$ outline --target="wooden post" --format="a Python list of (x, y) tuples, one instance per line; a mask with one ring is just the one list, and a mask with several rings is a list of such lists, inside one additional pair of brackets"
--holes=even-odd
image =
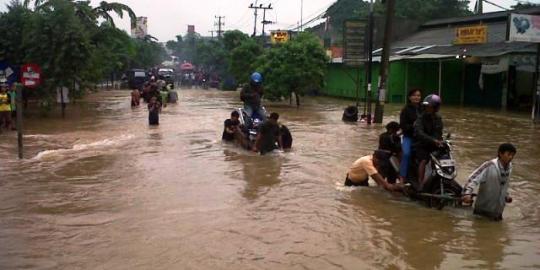
[(533, 98), (532, 115), (532, 119), (535, 123), (536, 122), (540, 121), (540, 106), (539, 108), (540, 99), (539, 101), (540, 95), (540, 91), (539, 87), (540, 87), (539, 81), (540, 77), (539, 75), (540, 55), (540, 43), (538, 43), (537, 46), (536, 64), (535, 69), (535, 85), (533, 93)]
[(386, 101), (388, 75), (390, 67), (390, 63), (389, 59), (391, 54), (390, 47), (391, 38), (393, 27), (393, 20), (395, 9), (395, 0), (386, 0), (386, 19), (384, 36), (383, 43), (383, 48), (380, 65), (379, 79), (378, 90), (378, 100), (376, 104), (375, 110), (375, 114), (374, 123), (383, 123), (384, 105)]
[(17, 130), (18, 146), (18, 154), (19, 160), (23, 158), (23, 112), (22, 91), (22, 85), (18, 83), (16, 85), (16, 115), (17, 121), (16, 126)]
[(439, 59), (438, 64), (439, 62), (439, 66), (438, 83), (438, 94), (442, 99), (442, 60)]

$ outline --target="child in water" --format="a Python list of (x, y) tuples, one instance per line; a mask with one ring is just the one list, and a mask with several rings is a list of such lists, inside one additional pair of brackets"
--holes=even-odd
[(511, 203), (512, 199), (508, 192), (510, 177), (512, 170), (512, 161), (517, 151), (514, 145), (506, 143), (499, 146), (497, 158), (485, 162), (470, 175), (468, 181), (464, 187), (464, 193), (462, 200), (464, 204), (472, 204), (473, 200), (472, 195), (475, 190), (478, 189), (478, 193), (474, 207), (474, 214), (484, 216), (492, 219), (496, 221), (502, 220), (502, 216), (506, 203)]
[(149, 116), (149, 125), (159, 125), (159, 114), (161, 110), (161, 104), (157, 99), (157, 97), (153, 96), (148, 104)]

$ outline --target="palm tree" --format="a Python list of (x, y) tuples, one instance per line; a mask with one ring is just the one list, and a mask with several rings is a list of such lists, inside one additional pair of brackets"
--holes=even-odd
[[(122, 19), (124, 12), (127, 12), (131, 20), (131, 26), (133, 29), (136, 25), (137, 18), (136, 15), (130, 7), (124, 4), (113, 2), (110, 3), (105, 1), (101, 1), (99, 6), (93, 9), (94, 14), (99, 18), (100, 17), (104, 18), (106, 21), (110, 22), (112, 26), (115, 26), (113, 19), (110, 15), (109, 12), (113, 11), (115, 13)], [(35, 0), (38, 1), (40, 0)]]
[[(109, 22), (114, 28), (115, 26), (114, 21), (112, 17), (109, 13), (112, 11), (117, 14), (120, 18), (123, 18), (124, 12), (127, 12), (130, 18), (131, 22), (131, 28), (135, 27), (137, 18), (136, 15), (130, 7), (124, 4), (119, 3), (115, 2), (111, 2), (101, 1), (98, 7), (93, 8), (89, 5), (90, 1), (86, 0), (82, 1), (66, 0), (74, 4), (77, 15), (84, 21), (95, 22), (98, 18), (102, 18)], [(40, 9), (45, 8), (49, 6), (51, 0), (24, 0), (23, 5), (25, 8), (29, 8), (31, 2), (34, 1), (34, 9)]]

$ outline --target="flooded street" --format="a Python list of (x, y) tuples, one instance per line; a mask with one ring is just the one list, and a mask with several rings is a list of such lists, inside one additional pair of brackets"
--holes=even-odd
[[(383, 129), (382, 125), (346, 124), (341, 121), (342, 109), (353, 102), (321, 97), (303, 99), (300, 109), (283, 104), (269, 104), (266, 109), (281, 113), (280, 121), (288, 126), (294, 138), (293, 151), (262, 156), (220, 142), (223, 123), (232, 109), (241, 105), (237, 93), (208, 90), (179, 90), (180, 102), (164, 108), (158, 128), (149, 127), (146, 107), (130, 109), (128, 91), (103, 92), (91, 95), (83, 102), (68, 106), (66, 119), (32, 117), (26, 121), (25, 161), (16, 160), (16, 135), (4, 132), (0, 137), (0, 269), (373, 269), (449, 269), (472, 268), (497, 269), (540, 268), (540, 142), (540, 127), (532, 125), (527, 115), (461, 108), (443, 108), (442, 114), (446, 130), (452, 133), (461, 184), (481, 162), (495, 157), (499, 143), (510, 141), (518, 147), (510, 189), (514, 202), (506, 207), (503, 221), (498, 223), (474, 217), (468, 210), (446, 208), (442, 211), (431, 209), (403, 197), (393, 196), (378, 188), (346, 188), (341, 185), (348, 167), (356, 158), (373, 152)], [(398, 119), (400, 105), (387, 105), (385, 122)]]

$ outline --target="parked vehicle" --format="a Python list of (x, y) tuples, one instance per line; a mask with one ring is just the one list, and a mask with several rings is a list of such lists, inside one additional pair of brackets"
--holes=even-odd
[(163, 80), (166, 82), (166, 86), (169, 88), (173, 89), (174, 87), (175, 79), (174, 70), (169, 68), (160, 68), (158, 71), (158, 79)]
[(128, 86), (131, 89), (137, 89), (142, 90), (142, 86), (148, 79), (146, 71), (143, 69), (132, 69), (127, 72)]

